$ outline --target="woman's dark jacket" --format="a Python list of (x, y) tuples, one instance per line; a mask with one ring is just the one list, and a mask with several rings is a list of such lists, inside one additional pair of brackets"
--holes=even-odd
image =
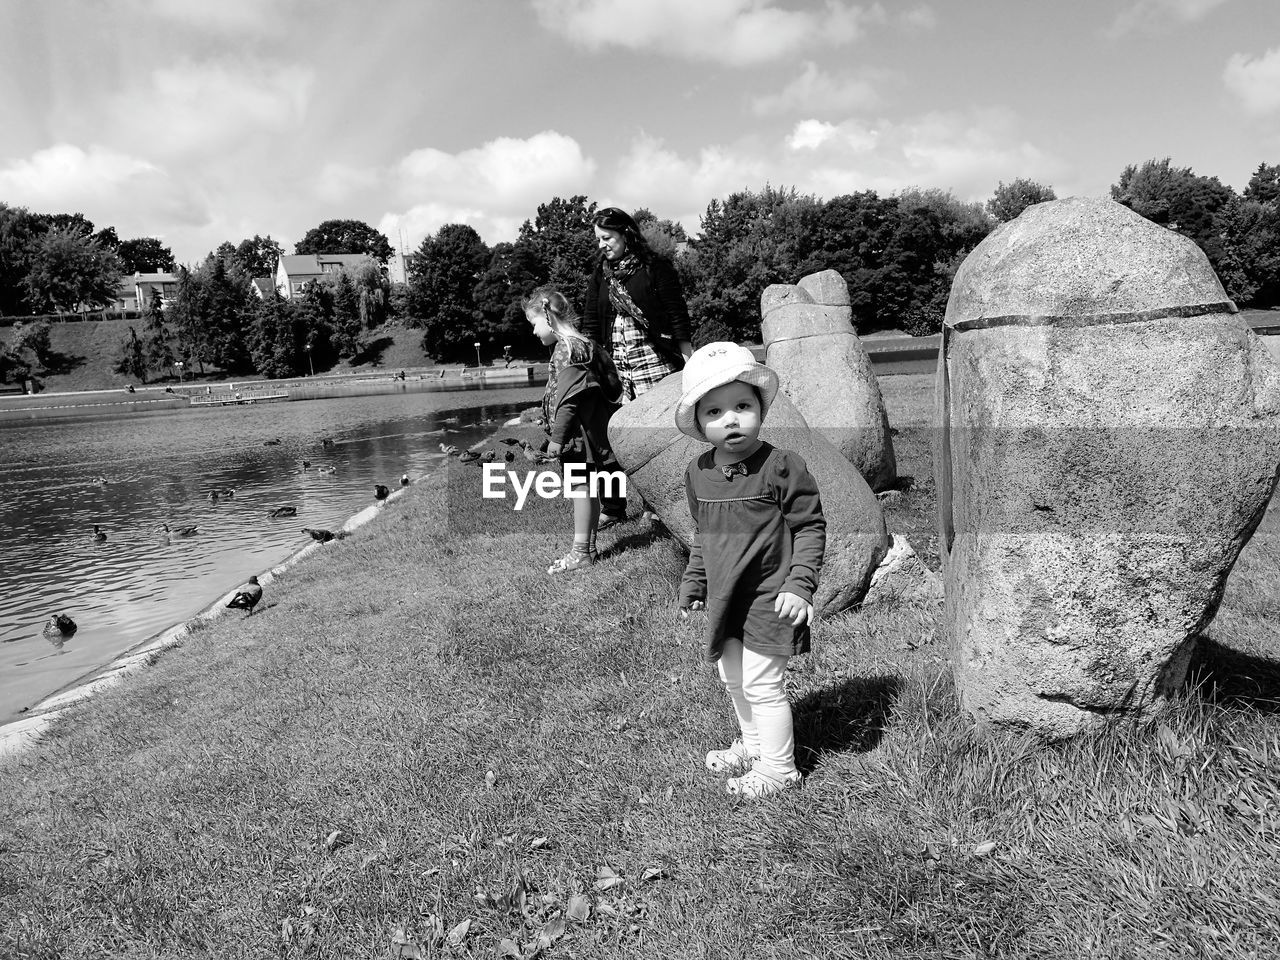
[[(691, 341), (691, 325), (688, 310), (674, 265), (663, 257), (655, 256), (646, 264), (642, 264), (625, 282), (626, 288), (636, 306), (642, 311), (648, 326), (647, 339), (656, 352), (679, 370), (684, 364), (679, 345), (681, 341)], [(584, 331), (607, 348), (612, 349), (612, 335), (615, 311), (609, 297), (609, 282), (601, 262), (597, 264), (587, 286), (584, 316)]]

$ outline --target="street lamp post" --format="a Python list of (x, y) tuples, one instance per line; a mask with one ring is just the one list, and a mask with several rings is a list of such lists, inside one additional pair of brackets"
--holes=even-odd
[(474, 346), (476, 350), (477, 358), (477, 367), (479, 368), (481, 365), (481, 356), (480, 351), (481, 343), (478, 341), (474, 342)]
[(311, 352), (312, 348), (309, 343), (304, 345), (304, 349), (307, 355), (309, 364), (310, 376), (314, 377), (314, 366)]
[(182, 382), (183, 366), (184, 366), (183, 361), (174, 361), (174, 365), (177, 369), (179, 376), (180, 386)]

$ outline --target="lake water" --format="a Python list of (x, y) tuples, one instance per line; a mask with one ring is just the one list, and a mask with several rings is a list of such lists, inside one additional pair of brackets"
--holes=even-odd
[[(538, 402), (543, 388), (524, 386), (308, 401), (97, 418), (84, 417), (0, 423), (0, 723), (171, 626), (189, 618), (253, 574), (267, 570), (310, 542), (301, 527), (339, 529), (350, 516), (373, 503), (374, 484), (397, 487), (403, 473), (415, 480), (443, 466), (442, 441), (465, 449), (493, 433), (503, 421)], [(69, 614), (79, 627), (74, 636), (55, 643), (43, 636), (43, 627), (53, 613)], [(162, 525), (199, 527), (195, 536), (164, 535)], [(296, 506), (297, 516), (272, 519), (268, 511), (280, 506)], [(208, 499), (216, 488), (233, 488), (234, 498)], [(108, 535), (105, 543), (94, 542), (94, 523)]]

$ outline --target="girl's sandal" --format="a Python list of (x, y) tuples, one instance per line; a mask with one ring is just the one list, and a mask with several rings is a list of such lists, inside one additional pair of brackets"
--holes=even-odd
[(575, 571), (593, 565), (599, 555), (595, 552), (581, 553), (572, 551), (554, 562), (548, 569), (549, 575)]

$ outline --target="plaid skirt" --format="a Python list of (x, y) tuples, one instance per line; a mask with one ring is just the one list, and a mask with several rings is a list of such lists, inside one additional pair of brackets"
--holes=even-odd
[(643, 332), (638, 328), (630, 316), (620, 313), (615, 316), (612, 333), (613, 358), (622, 386), (622, 402), (628, 402), (643, 394), (677, 369), (659, 356), (649, 343)]

